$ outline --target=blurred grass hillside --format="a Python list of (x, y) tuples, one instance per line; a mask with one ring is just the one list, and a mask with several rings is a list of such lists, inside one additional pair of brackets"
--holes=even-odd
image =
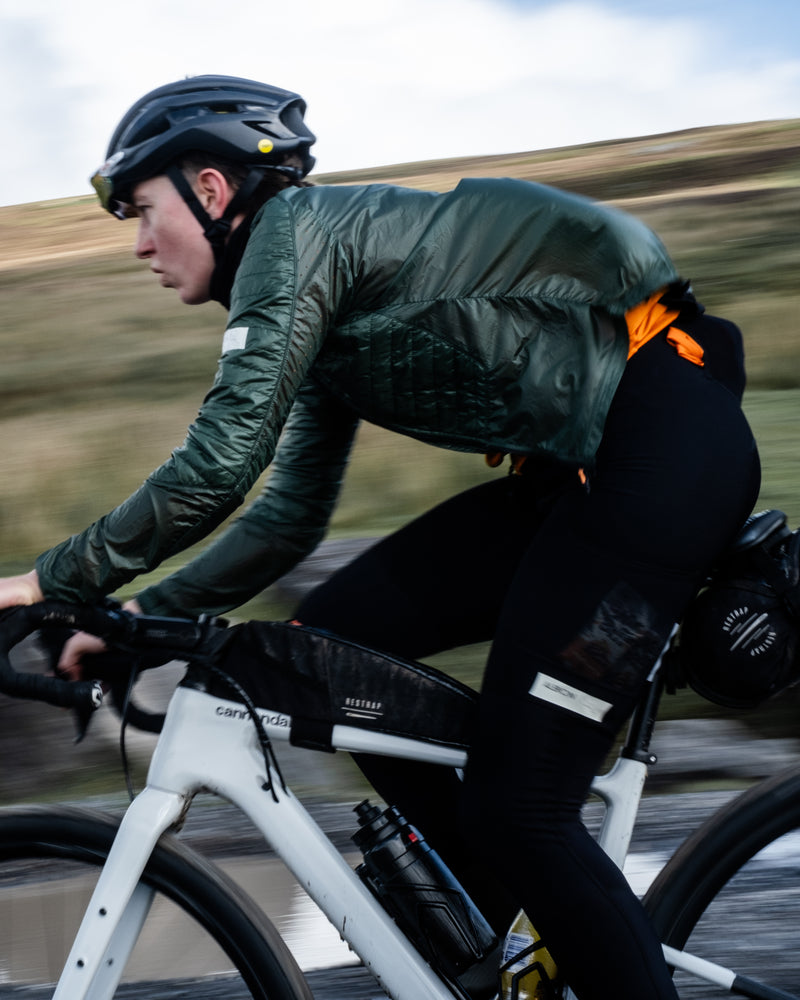
[[(0, 371), (0, 572), (26, 568), (39, 552), (85, 526), (123, 498), (180, 443), (214, 374), (226, 315), (216, 304), (186, 309), (172, 292), (160, 289), (145, 265), (132, 257), (135, 223), (121, 224), (99, 210), (92, 196), (0, 208), (0, 285), (2, 289), (2, 363)], [(800, 334), (796, 317), (800, 248), (800, 119), (686, 131), (652, 137), (501, 156), (418, 163), (318, 177), (317, 183), (346, 184), (384, 181), (437, 190), (451, 189), (464, 176), (511, 176), (545, 182), (611, 202), (635, 214), (657, 230), (708, 308), (736, 320), (745, 332), (750, 374), (747, 408), (761, 440), (765, 471), (763, 505), (780, 506), (800, 523)], [(333, 536), (378, 536), (457, 488), (493, 475), (478, 456), (450, 454), (365, 426), (332, 531)]]

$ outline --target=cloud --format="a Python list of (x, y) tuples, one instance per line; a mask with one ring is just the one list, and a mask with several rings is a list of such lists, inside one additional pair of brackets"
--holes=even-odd
[(123, 20), (90, 0), (3, 0), (0, 40), (0, 82), (7, 97), (0, 114), (5, 153), (0, 164), (0, 204), (85, 193), (88, 174), (102, 161), (109, 136), (125, 109), (148, 89), (182, 76), (211, 72), (248, 76), (300, 91), (309, 102), (308, 122), (318, 136), (318, 170), (328, 171), (439, 157), (519, 151), (725, 122), (793, 116), (800, 105), (800, 60), (780, 59), (764, 47), (745, 75), (731, 48), (710, 46), (695, 17), (619, 12), (611, 2), (530, 4), (483, 0), (344, 0), (336, 6), (322, 0), (278, 7), (263, 0), (228, 0), (222, 26), (218, 11), (181, 0), (143, 0)]

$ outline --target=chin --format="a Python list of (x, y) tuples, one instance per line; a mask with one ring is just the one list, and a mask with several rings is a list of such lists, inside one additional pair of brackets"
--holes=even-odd
[(203, 304), (209, 301), (210, 295), (208, 289), (187, 289), (185, 290), (179, 290), (178, 294), (182, 302), (189, 305)]

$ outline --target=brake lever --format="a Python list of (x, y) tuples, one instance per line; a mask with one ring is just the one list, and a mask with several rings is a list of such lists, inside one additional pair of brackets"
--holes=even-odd
[[(38, 630), (37, 639), (38, 646), (44, 655), (50, 670), (54, 676), (64, 679), (68, 679), (64, 673), (59, 668), (59, 662), (64, 644), (74, 633), (73, 629), (66, 627), (54, 627), (56, 628)], [(97, 692), (97, 696), (92, 706), (85, 705), (73, 707), (73, 716), (76, 729), (74, 744), (82, 742), (86, 735), (91, 720), (96, 710), (102, 703), (104, 696), (104, 690), (99, 681), (94, 681), (94, 687)]]
[(103, 686), (96, 680), (92, 685), (92, 701), (91, 705), (83, 704), (75, 707), (73, 711), (76, 728), (76, 734), (74, 740), (75, 745), (79, 743), (85, 738), (90, 722), (96, 711), (102, 704), (104, 696)]

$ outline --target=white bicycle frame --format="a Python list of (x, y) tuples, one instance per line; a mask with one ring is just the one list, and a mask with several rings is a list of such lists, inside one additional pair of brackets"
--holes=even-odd
[[(453, 993), (417, 952), (296, 797), (268, 773), (254, 724), (239, 704), (180, 686), (171, 699), (164, 726), (151, 761), (146, 786), (128, 807), (85, 914), (54, 996), (54, 1000), (108, 1000), (112, 997), (147, 914), (153, 892), (138, 881), (161, 834), (179, 824), (196, 792), (208, 790), (232, 802), (248, 816), (283, 863), (393, 1000), (453, 1000)], [(620, 758), (607, 774), (596, 779), (592, 789), (607, 805), (598, 841), (621, 868), (626, 857), (648, 767), (642, 761)], [(466, 753), (429, 743), (337, 725), (331, 739), (336, 749), (394, 756), (464, 768)], [(288, 740), (290, 719), (285, 715), (259, 711), (270, 739)], [(698, 972), (688, 956), (667, 949), (669, 963)]]

